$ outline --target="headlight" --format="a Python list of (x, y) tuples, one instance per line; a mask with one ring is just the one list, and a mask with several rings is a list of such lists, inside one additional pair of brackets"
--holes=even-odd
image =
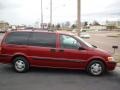
[(112, 57), (108, 57), (108, 61), (114, 61), (116, 60)]

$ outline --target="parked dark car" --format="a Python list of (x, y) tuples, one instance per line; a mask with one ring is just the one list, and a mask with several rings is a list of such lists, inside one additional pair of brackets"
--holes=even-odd
[(108, 53), (98, 48), (93, 47), (93, 46), (86, 42), (82, 39), (76, 36), (55, 32), (46, 32), (26, 31), (14, 31), (12, 32), (7, 32), (4, 37), (1, 43), (0, 48), (0, 63), (11, 64), (13, 65), (14, 70), (21, 73), (21, 72), (25, 72), (29, 70), (30, 67), (42, 67), (70, 69), (74, 69), (85, 70), (91, 74), (97, 76), (102, 74), (107, 71), (114, 70), (116, 65), (116, 62), (115, 62), (113, 57)]

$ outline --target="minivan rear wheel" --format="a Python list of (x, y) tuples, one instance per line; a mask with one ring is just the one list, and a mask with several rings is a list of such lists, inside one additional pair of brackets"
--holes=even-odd
[(105, 71), (105, 66), (103, 62), (95, 60), (95, 61), (90, 62), (87, 68), (88, 73), (89, 73), (94, 76), (98, 76), (103, 74)]
[(17, 72), (21, 73), (25, 72), (29, 70), (29, 64), (26, 58), (20, 56), (15, 58), (14, 57), (13, 64), (13, 69)]

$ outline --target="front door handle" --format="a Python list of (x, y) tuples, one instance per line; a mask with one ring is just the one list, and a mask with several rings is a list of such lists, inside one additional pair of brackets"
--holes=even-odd
[(64, 50), (62, 49), (60, 49), (59, 52), (64, 52)]

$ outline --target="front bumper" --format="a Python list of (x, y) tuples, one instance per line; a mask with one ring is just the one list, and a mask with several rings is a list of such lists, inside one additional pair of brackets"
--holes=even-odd
[(112, 71), (110, 70), (114, 70), (117, 64), (117, 62), (113, 61), (108, 61), (107, 63), (106, 61), (107, 69), (107, 70)]

